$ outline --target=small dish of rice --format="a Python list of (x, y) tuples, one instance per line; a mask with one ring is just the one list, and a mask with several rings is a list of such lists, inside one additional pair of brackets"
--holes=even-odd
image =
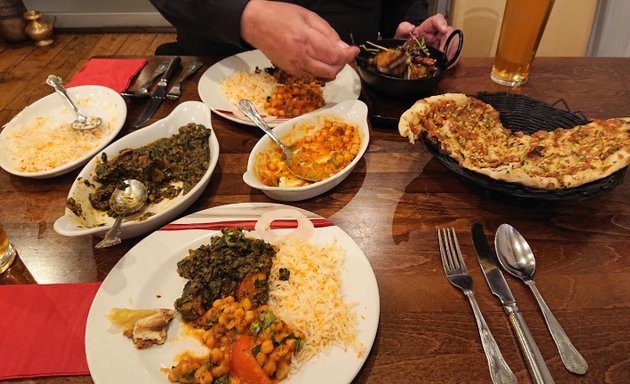
[(59, 95), (52, 93), (27, 107), (8, 122), (0, 133), (0, 167), (14, 175), (33, 178), (49, 178), (67, 173), (83, 165), (110, 142), (120, 131), (126, 119), (127, 108), (123, 98), (116, 92), (106, 87), (89, 85), (70, 88), (67, 93), (85, 115), (102, 117), (103, 125), (91, 130), (82, 131), (71, 128), (70, 124), (75, 118), (75, 114)]

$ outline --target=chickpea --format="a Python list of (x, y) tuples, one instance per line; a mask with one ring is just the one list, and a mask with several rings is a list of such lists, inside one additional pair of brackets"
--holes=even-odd
[(267, 360), (267, 356), (265, 353), (261, 352), (260, 352), (256, 355), (256, 359), (259, 365), (263, 366)]
[(275, 375), (276, 379), (281, 380), (285, 379), (288, 375), (289, 374), (290, 366), (286, 361), (282, 361), (277, 365), (277, 369)]
[(224, 360), (220, 365), (212, 368), (211, 372), (214, 377), (219, 377), (229, 373), (230, 369), (229, 367), (229, 363)]
[(212, 331), (208, 331), (204, 339), (204, 343), (210, 348), (213, 348), (217, 343), (216, 337)]
[(277, 368), (276, 363), (273, 361), (269, 360), (262, 366), (263, 370), (268, 376), (272, 376), (276, 370)]
[(284, 345), (280, 345), (276, 350), (277, 355), (281, 358), (286, 356), (289, 352), (289, 348), (288, 348)]
[(209, 372), (207, 367), (206, 366), (202, 366), (196, 370), (194, 376), (198, 383), (203, 384), (211, 384), (213, 380), (213, 375)]
[(211, 350), (210, 357), (210, 358), (213, 363), (217, 363), (221, 362), (224, 358), (224, 355), (220, 348), (214, 348)]
[(250, 323), (254, 321), (255, 317), (255, 315), (254, 311), (248, 310), (249, 311), (245, 312), (245, 316), (244, 319), (246, 323)]
[(265, 340), (261, 345), (261, 352), (266, 353), (264, 354), (269, 354), (275, 349), (271, 340)]

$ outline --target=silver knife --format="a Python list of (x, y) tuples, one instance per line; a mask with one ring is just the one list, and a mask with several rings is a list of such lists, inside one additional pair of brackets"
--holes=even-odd
[(138, 90), (131, 92), (126, 91), (119, 93), (124, 96), (139, 98), (149, 97), (150, 95), (148, 90), (151, 86), (156, 78), (166, 72), (168, 64), (167, 62), (162, 62), (151, 75), (147, 81), (143, 84), (141, 86)]
[(160, 79), (156, 88), (153, 93), (144, 110), (138, 119), (133, 125), (133, 127), (139, 127), (152, 117), (166, 97), (168, 82), (169, 80), (179, 67), (181, 59), (178, 55), (170, 60), (166, 71)]
[(489, 245), (482, 226), (478, 223), (472, 224), (472, 237), (475, 250), (485, 278), (493, 294), (499, 298), (502, 305), (509, 318), (510, 322), (518, 341), (522, 353), (529, 370), (532, 380), (536, 384), (546, 384), (555, 383), (542, 356), (516, 304), (516, 302), (499, 267), (499, 262), (496, 256), (492, 251)]
[(173, 85), (167, 94), (166, 97), (173, 100), (178, 99), (181, 95), (181, 85), (186, 79), (194, 74), (197, 70), (204, 65), (200, 62), (194, 62), (187, 68), (184, 73)]

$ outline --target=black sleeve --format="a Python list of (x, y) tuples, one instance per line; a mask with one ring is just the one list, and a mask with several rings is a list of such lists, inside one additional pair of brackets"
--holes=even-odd
[(403, 21), (407, 21), (415, 25), (421, 24), (428, 16), (428, 5), (426, 0), (404, 0), (406, 1), (390, 2), (386, 6), (384, 3), (381, 18), (381, 34), (385, 37), (393, 37), (398, 26)]
[(227, 45), (244, 48), (245, 44), (240, 37), (240, 19), (244, 8), (249, 0), (150, 0), (153, 5), (177, 30), (179, 35), (194, 36), (200, 41), (205, 41), (222, 45)]

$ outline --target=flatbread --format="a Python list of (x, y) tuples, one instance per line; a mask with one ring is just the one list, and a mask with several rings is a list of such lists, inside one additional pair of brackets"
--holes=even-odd
[(427, 98), (418, 101), (402, 115), (399, 124), (399, 133), (414, 143), (419, 137), (425, 137), (438, 147), (440, 151), (453, 158), (464, 168), (486, 175), (494, 179), (545, 189), (564, 189), (579, 186), (608, 176), (630, 164), (630, 118), (616, 118), (605, 120), (596, 120), (591, 123), (567, 129), (559, 128), (553, 131), (539, 131), (529, 136), (521, 132), (513, 132), (502, 125), (497, 111), (489, 105), (475, 98), (460, 94), (451, 93)]

